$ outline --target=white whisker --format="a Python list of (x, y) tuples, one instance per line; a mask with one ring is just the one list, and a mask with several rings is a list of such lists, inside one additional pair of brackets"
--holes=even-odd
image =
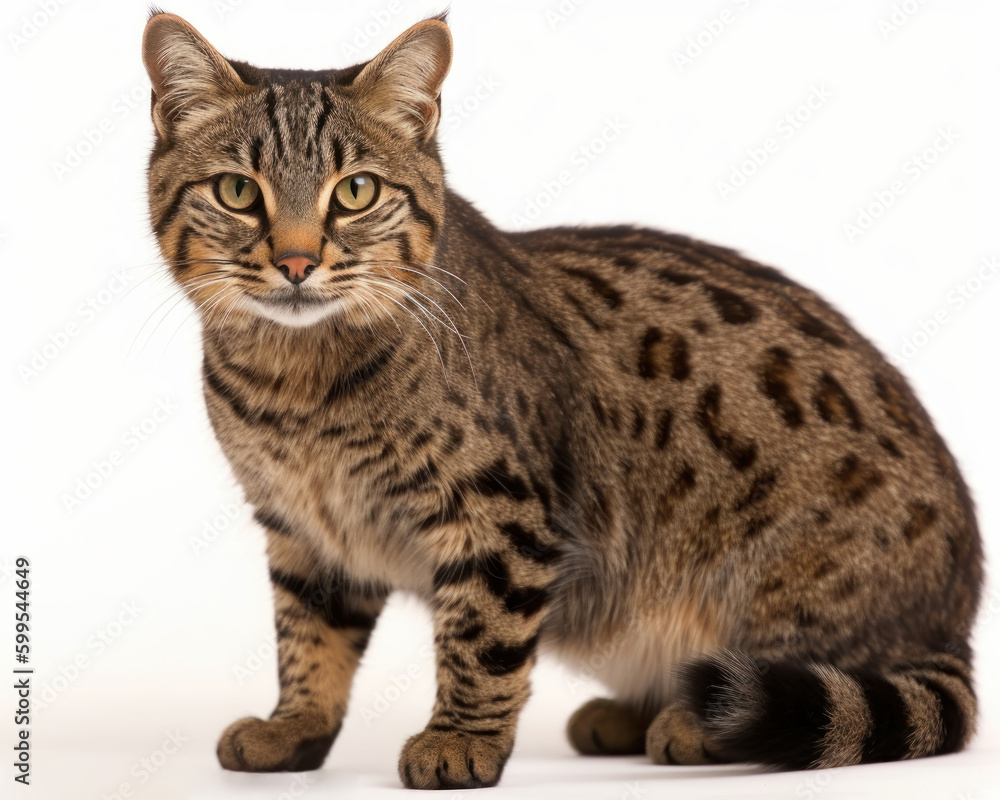
[(447, 292), (463, 310), (467, 310), (465, 306), (448, 288), (444, 283), (421, 271), (396, 264), (389, 264), (381, 262), (372, 263), (373, 268), (380, 269), (398, 269), (416, 274), (434, 282)]
[[(389, 276), (384, 276), (385, 280), (389, 280), (402, 289), (403, 296), (416, 305), (428, 316), (458, 336), (460, 342), (466, 355), (474, 382), (478, 389), (478, 380), (470, 352), (466, 344), (464, 335), (458, 330), (457, 325), (447, 312), (434, 300), (405, 283)], [(448, 321), (449, 325), (439, 319), (409, 294), (409, 290), (415, 291), (436, 307)], [(376, 279), (366, 276), (366, 279), (376, 283)], [(386, 286), (383, 282), (379, 281), (380, 285)]]
[[(367, 276), (365, 280), (383, 287), (390, 287), (400, 289), (402, 295), (420, 308), (433, 319), (461, 338), (462, 336), (448, 314), (433, 300), (404, 282), (393, 279), (388, 276), (380, 279)], [(425, 298), (439, 309), (448, 322), (446, 323), (428, 310), (418, 301), (409, 294), (411, 290), (416, 292)]]
[(447, 384), (450, 385), (450, 381), (448, 377), (446, 368), (441, 350), (436, 340), (428, 329), (414, 312), (392, 297), (372, 287), (371, 291), (387, 299), (395, 304), (411, 315), (424, 330), (434, 345), (442, 368), (443, 375)]
[[(140, 351), (148, 345), (159, 328), (176, 307), (192, 292), (210, 285), (229, 282), (230, 277), (219, 277), (204, 281), (200, 281), (196, 284), (178, 286), (173, 293), (169, 296), (154, 309), (140, 327), (135, 336), (126, 354), (126, 358), (130, 357), (137, 343), (147, 326), (161, 309), (168, 303), (175, 301), (162, 316), (149, 333), (141, 347)], [(197, 281), (204, 276), (197, 276)], [(211, 274), (206, 272), (205, 276)]]

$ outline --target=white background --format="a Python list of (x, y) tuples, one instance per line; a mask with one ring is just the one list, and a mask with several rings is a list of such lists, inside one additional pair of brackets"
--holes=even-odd
[[(91, 0), (47, 1), (7, 0), (0, 15), (2, 95), (0, 225), (5, 470), (0, 582), (0, 663), (12, 665), (13, 559), (24, 554), (32, 560), (32, 664), (36, 669), (31, 788), (13, 784), (14, 692), (0, 689), (0, 781), (3, 797), (66, 798), (376, 797), (400, 792), (394, 764), (405, 737), (423, 728), (433, 697), (428, 616), (415, 602), (397, 597), (381, 621), (357, 681), (351, 713), (324, 769), (304, 776), (226, 774), (215, 764), (215, 738), (237, 716), (270, 713), (277, 689), (264, 544), (211, 433), (201, 399), (197, 321), (164, 277), (146, 220), (144, 169), (152, 137), (139, 47), (145, 4)], [(998, 4), (968, 0), (909, 0), (890, 31), (891, 1), (709, 0), (702, 2), (452, 0), (455, 65), (445, 88), (442, 147), (452, 184), (501, 226), (513, 228), (532, 200), (546, 207), (533, 223), (641, 222), (731, 245), (821, 291), (885, 351), (896, 354), (957, 456), (976, 495), (988, 551), (996, 552), (1000, 514), (995, 348), (1000, 332), (1000, 275), (980, 282), (979, 269), (1000, 256)], [(569, 713), (602, 687), (548, 662), (539, 666), (513, 758), (494, 797), (884, 797), (983, 798), (1000, 796), (999, 593), (990, 581), (977, 633), (981, 731), (969, 752), (957, 756), (826, 772), (771, 774), (744, 767), (656, 768), (641, 758), (585, 759), (573, 755), (562, 732)], [(344, 0), (172, 0), (166, 9), (185, 16), (225, 54), (270, 66), (339, 67), (369, 58), (410, 24), (441, 9), (439, 3)], [(850, 240), (843, 227), (898, 179), (904, 190), (864, 233)], [(718, 186), (771, 136), (778, 149), (725, 199)], [(808, 99), (815, 86), (831, 96), (794, 130), (778, 123)], [(625, 128), (591, 160), (581, 152), (611, 121)], [(912, 159), (933, 145), (941, 129), (956, 137), (922, 171)], [(66, 500), (89, 475), (98, 488), (70, 509)], [(700, 33), (704, 49), (683, 65), (676, 59)], [(116, 451), (122, 456), (107, 477), (91, 474)], [(176, 754), (162, 749), (169, 734), (184, 740)], [(550, 187), (564, 170), (570, 178), (558, 193)], [(158, 403), (174, 410), (153, 422)], [(46, 24), (31, 35), (30, 17)]]

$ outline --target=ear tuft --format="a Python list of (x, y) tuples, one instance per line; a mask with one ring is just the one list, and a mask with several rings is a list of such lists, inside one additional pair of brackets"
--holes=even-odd
[(355, 97), (361, 105), (391, 125), (420, 140), (426, 140), (432, 137), (439, 123), (441, 87), (450, 67), (452, 56), (452, 39), (447, 25), (442, 19), (430, 19), (416, 24), (401, 35), (364, 67), (351, 86)]
[(237, 94), (245, 85), (230, 64), (189, 24), (179, 17), (161, 12), (153, 8), (143, 35), (142, 56), (153, 90), (153, 120), (160, 134), (168, 138), (174, 128), (185, 121), (202, 119), (212, 114), (225, 98)]

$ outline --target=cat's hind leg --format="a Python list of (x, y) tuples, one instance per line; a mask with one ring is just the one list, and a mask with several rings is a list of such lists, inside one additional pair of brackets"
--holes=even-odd
[(677, 703), (671, 703), (661, 710), (653, 720), (645, 734), (645, 751), (654, 763), (666, 765), (699, 765), (720, 763), (724, 760), (713, 753), (710, 746), (706, 745), (705, 727), (698, 715)]
[(713, 753), (710, 746), (706, 746), (704, 725), (696, 714), (677, 703), (671, 703), (650, 719), (650, 715), (625, 702), (598, 697), (586, 703), (573, 714), (567, 725), (567, 735), (573, 747), (582, 755), (635, 755), (646, 753), (654, 763), (668, 765), (697, 765), (719, 763), (724, 760)]
[(595, 698), (578, 709), (571, 717), (567, 725), (567, 735), (572, 746), (582, 755), (625, 755), (640, 754), (644, 752), (647, 726), (650, 717), (626, 703), (611, 699)]

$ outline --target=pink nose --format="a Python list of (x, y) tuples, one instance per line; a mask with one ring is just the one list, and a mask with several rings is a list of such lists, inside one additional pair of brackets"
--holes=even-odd
[(316, 269), (318, 258), (308, 255), (297, 253), (291, 253), (283, 256), (275, 262), (275, 266), (291, 284), (297, 285), (305, 281), (312, 272)]

